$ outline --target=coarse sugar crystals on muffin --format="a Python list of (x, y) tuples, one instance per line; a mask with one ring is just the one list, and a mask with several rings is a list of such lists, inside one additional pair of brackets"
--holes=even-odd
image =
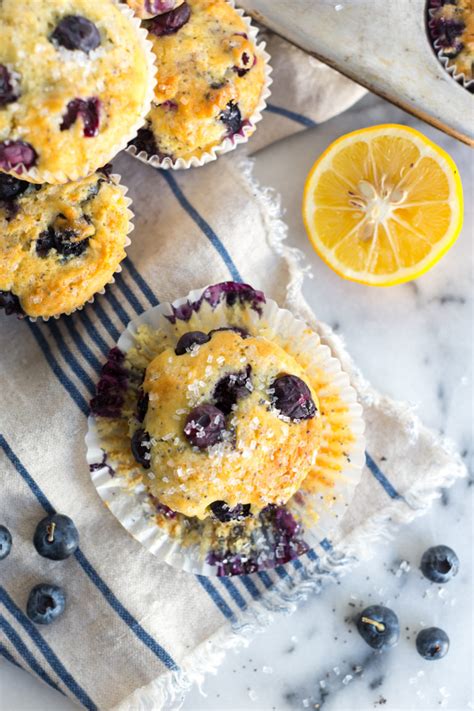
[(149, 482), (150, 490), (163, 504), (185, 515), (204, 518), (212, 513), (220, 519), (231, 511), (241, 514), (257, 512), (270, 504), (284, 504), (298, 489), (315, 463), (319, 445), (320, 421), (317, 396), (296, 360), (277, 345), (261, 337), (245, 336), (233, 330), (223, 329), (210, 334), (203, 343), (194, 334), (185, 350), (179, 347), (183, 337), (174, 349), (166, 349), (149, 363), (143, 387), (147, 405), (143, 420), (132, 436), (132, 451), (137, 459), (155, 475)]
[(82, 180), (61, 185), (34, 185), (10, 175), (0, 173), (0, 308), (7, 313), (46, 318), (72, 312), (90, 299), (111, 280), (125, 254), (125, 247), (128, 242), (127, 234), (130, 230), (130, 201), (125, 195), (125, 190), (105, 168)]
[(145, 34), (130, 9), (113, 2), (94, 2), (90, 0), (37, 0), (19, 5), (15, 0), (3, 0), (0, 4), (0, 171), (20, 175), (28, 181), (58, 183), (88, 175), (109, 161), (136, 133), (150, 108), (154, 82), (153, 56)]
[(455, 76), (462, 75), (466, 83), (472, 81), (474, 77), (474, 0), (436, 0), (431, 3), (431, 18), (429, 25), (435, 41), (435, 47), (440, 50), (440, 55), (447, 59), (447, 67), (453, 70)]
[(198, 159), (219, 146), (228, 138), (250, 135), (254, 131), (253, 117), (261, 104), (267, 81), (266, 57), (249, 30), (249, 25), (227, 0), (187, 0), (171, 11), (143, 22), (152, 41), (157, 67), (157, 81), (153, 105), (146, 127), (142, 128), (132, 143), (138, 153), (142, 151), (149, 157), (154, 155), (162, 159), (167, 158), (172, 161)]

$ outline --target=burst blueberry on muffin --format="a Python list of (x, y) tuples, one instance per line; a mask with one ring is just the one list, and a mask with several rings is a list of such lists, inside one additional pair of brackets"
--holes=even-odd
[(202, 519), (212, 514), (221, 519), (257, 512), (269, 505), (285, 503), (296, 492), (314, 464), (318, 449), (320, 428), (317, 396), (296, 360), (276, 344), (262, 337), (254, 337), (232, 328), (207, 333), (193, 332), (184, 334), (173, 348), (167, 348), (151, 361), (147, 368), (137, 415), (137, 425), (132, 437), (132, 451), (136, 459), (155, 474), (149, 484), (150, 490), (161, 502), (175, 511)]
[(141, 129), (133, 144), (138, 152), (143, 151), (148, 155), (188, 160), (194, 157), (198, 158), (223, 143), (226, 138), (245, 133), (249, 136), (252, 131), (251, 118), (260, 103), (266, 80), (265, 62), (262, 53), (248, 34), (249, 28), (238, 12), (224, 0), (188, 0), (169, 12), (143, 22), (152, 41), (157, 64), (157, 81), (153, 107), (148, 117), (147, 127)]
[(468, 82), (474, 78), (474, 11), (473, 0), (444, 0), (439, 8), (434, 11), (432, 15), (431, 27), (436, 39), (436, 45), (441, 51), (444, 56), (448, 58), (448, 67), (453, 67), (456, 75), (462, 74)]
[(105, 168), (82, 180), (61, 185), (35, 185), (6, 174), (0, 174), (0, 308), (8, 313), (45, 318), (71, 312), (82, 305), (109, 282), (124, 256), (130, 222), (130, 214), (124, 190), (114, 182)]
[(140, 19), (147, 19), (172, 11), (184, 2), (184, 0), (125, 0), (129, 6)]
[(112, 2), (95, 3), (87, 0), (38, 0), (20, 5), (14, 0), (3, 0), (0, 4), (0, 171), (22, 175), (29, 181), (57, 183), (87, 175), (106, 163), (135, 133), (149, 109), (153, 83), (152, 55), (136, 25)]

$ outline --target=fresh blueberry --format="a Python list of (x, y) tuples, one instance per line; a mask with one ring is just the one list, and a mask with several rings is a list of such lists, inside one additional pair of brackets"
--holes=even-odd
[(249, 364), (246, 369), (226, 375), (220, 379), (215, 387), (213, 395), (217, 408), (226, 415), (230, 414), (234, 405), (236, 405), (237, 401), (246, 397), (252, 392), (253, 388), (251, 378), (251, 367)]
[(63, 589), (55, 585), (43, 583), (35, 586), (31, 591), (28, 599), (26, 612), (29, 618), (37, 624), (42, 624), (46, 625), (51, 623), (63, 613), (65, 608), (66, 598)]
[(83, 16), (73, 15), (66, 15), (59, 23), (51, 35), (51, 40), (69, 50), (80, 50), (88, 53), (94, 50), (100, 45), (101, 41), (100, 33), (95, 24)]
[(455, 552), (447, 546), (443, 545), (437, 545), (426, 550), (422, 557), (420, 567), (424, 576), (435, 583), (444, 583), (448, 581), (458, 573), (459, 567), (459, 559)]
[(79, 534), (76, 527), (73, 522), (68, 516), (56, 513), (47, 516), (40, 521), (36, 528), (33, 540), (35, 548), (40, 555), (51, 560), (57, 561), (66, 559), (76, 551), (79, 545)]
[(226, 109), (221, 112), (219, 116), (220, 121), (224, 123), (227, 128), (227, 136), (232, 136), (240, 131), (242, 126), (242, 116), (238, 104), (232, 101), (227, 104)]
[(136, 407), (137, 415), (137, 419), (142, 423), (147, 413), (149, 402), (149, 395), (143, 391), (141, 391), (137, 401), (137, 409)]
[(233, 508), (231, 508), (223, 501), (216, 501), (209, 505), (213, 515), (221, 522), (228, 522), (234, 520), (240, 520), (250, 515), (251, 504), (239, 504)]
[(175, 348), (175, 354), (179, 356), (184, 354), (192, 349), (193, 346), (198, 345), (202, 345), (210, 340), (210, 336), (200, 331), (191, 331), (182, 335), (178, 341)]
[(79, 115), (83, 120), (83, 133), (84, 137), (92, 137), (97, 136), (100, 124), (100, 113), (101, 101), (96, 97), (85, 99), (77, 98), (70, 101), (67, 105), (66, 112), (60, 125), (60, 131), (68, 130), (76, 121)]
[(31, 185), (29, 182), (21, 180), (11, 175), (0, 173), (0, 201), (9, 201), (13, 200), (25, 192)]
[(148, 469), (150, 468), (150, 461), (151, 455), (150, 451), (151, 447), (150, 435), (142, 428), (138, 428), (134, 433), (131, 440), (131, 447), (132, 453), (135, 459), (143, 468)]
[(151, 33), (158, 37), (175, 33), (190, 20), (191, 12), (188, 2), (183, 2), (180, 6), (166, 13), (160, 15), (151, 20), (147, 27)]
[(19, 298), (14, 294), (10, 291), (0, 291), (0, 309), (4, 309), (7, 315), (16, 314), (20, 317), (24, 316), (24, 312), (21, 306)]
[(243, 328), (235, 326), (225, 326), (210, 330), (208, 336), (210, 337), (215, 333), (225, 331), (229, 331), (234, 332), (238, 334), (244, 339), (249, 337), (249, 333)]
[(222, 411), (210, 404), (204, 404), (198, 406), (191, 411), (187, 417), (184, 429), (184, 434), (189, 443), (193, 446), (203, 449), (211, 446), (221, 441), (225, 431), (225, 417)]
[(0, 107), (4, 106), (15, 101), (20, 97), (16, 87), (16, 83), (9, 69), (4, 65), (0, 63)]
[(0, 560), (5, 559), (9, 554), (11, 550), (12, 544), (12, 537), (10, 531), (4, 525), (0, 525)]
[(305, 382), (295, 375), (281, 375), (274, 380), (271, 386), (273, 391), (272, 398), (272, 404), (279, 410), (281, 414), (293, 420), (304, 420), (313, 418), (316, 413), (316, 407), (312, 399), (311, 393)]
[(400, 633), (399, 621), (397, 615), (390, 609), (386, 607), (378, 605), (365, 608), (359, 615), (357, 619), (357, 628), (361, 636), (370, 647), (380, 650), (394, 646), (398, 641)]
[(28, 143), (20, 140), (5, 140), (0, 143), (0, 170), (7, 171), (14, 171), (21, 174), (23, 165), (27, 170), (37, 163), (37, 154), (33, 147)]
[(416, 641), (416, 647), (419, 654), (426, 660), (436, 660), (440, 659), (446, 655), (449, 649), (449, 637), (442, 629), (434, 627), (422, 629), (417, 636)]

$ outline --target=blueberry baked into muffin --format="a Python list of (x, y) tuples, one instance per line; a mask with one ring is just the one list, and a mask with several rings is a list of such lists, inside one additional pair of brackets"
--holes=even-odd
[(153, 57), (141, 29), (113, 2), (93, 2), (89, 0), (37, 0), (19, 5), (16, 0), (3, 0), (0, 4), (0, 171), (21, 175), (28, 181), (57, 183), (87, 175), (108, 162), (136, 133), (149, 109), (154, 80)]
[(453, 69), (455, 75), (463, 75), (467, 83), (474, 78), (474, 5), (473, 0), (443, 0), (439, 6), (431, 12), (430, 28), (436, 41), (435, 46), (441, 50), (441, 54), (448, 59), (448, 67)]
[(361, 411), (347, 376), (313, 330), (245, 283), (224, 282), (194, 292), (173, 304), (160, 304), (133, 321), (109, 354), (92, 400), (87, 443), (91, 475), (98, 492), (123, 525), (156, 555), (179, 567), (206, 574), (235, 575), (271, 568), (299, 557), (324, 538), (344, 510), (359, 479), (364, 462)]
[(156, 58), (157, 76), (153, 106), (146, 125), (132, 142), (138, 153), (143, 151), (149, 156), (155, 155), (162, 159), (167, 157), (173, 160), (198, 158), (237, 134), (249, 135), (253, 132), (252, 117), (260, 103), (266, 82), (266, 70), (263, 52), (249, 35), (249, 26), (231, 5), (224, 0), (187, 0), (168, 12), (141, 23), (148, 31)]
[(184, 2), (184, 0), (125, 0), (129, 6), (140, 19), (147, 19), (172, 11)]
[(105, 168), (82, 180), (61, 185), (36, 185), (0, 172), (0, 308), (8, 314), (46, 318), (74, 311), (101, 290), (111, 279), (125, 255), (125, 247), (130, 226), (130, 213), (125, 192)]

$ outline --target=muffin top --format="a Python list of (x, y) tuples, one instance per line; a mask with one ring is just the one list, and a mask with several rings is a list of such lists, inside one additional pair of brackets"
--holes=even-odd
[(109, 282), (125, 254), (125, 248), (130, 221), (124, 190), (115, 183), (105, 169), (81, 180), (61, 185), (34, 185), (5, 174), (0, 174), (0, 306), (8, 313), (26, 314), (31, 317), (50, 317), (70, 312), (82, 305)]
[(138, 420), (142, 420), (132, 436), (132, 450), (137, 460), (150, 469), (149, 489), (161, 503), (183, 514), (200, 518), (233, 510), (255, 513), (270, 504), (284, 503), (293, 495), (314, 465), (319, 446), (320, 422), (317, 397), (304, 371), (292, 357), (276, 344), (262, 337), (252, 337), (237, 329), (224, 329), (205, 334), (194, 332), (183, 335), (174, 349), (168, 348), (155, 357), (148, 366), (143, 386), (144, 396), (140, 402)]
[(187, 0), (174, 10), (142, 23), (147, 28), (156, 57), (157, 81), (153, 107), (148, 117), (148, 127), (141, 130), (133, 143), (137, 149), (163, 157), (190, 159), (201, 155), (247, 127), (250, 134), (252, 128), (250, 120), (259, 103), (265, 83), (265, 64), (262, 54), (248, 35), (248, 26), (239, 14), (224, 0)]
[(3, 0), (0, 4), (0, 171), (21, 174), (29, 181), (57, 183), (87, 175), (106, 163), (135, 133), (149, 109), (153, 71), (151, 53), (147, 52), (139, 30), (113, 2), (94, 2), (90, 0), (37, 0), (19, 5), (16, 0)]
[(474, 13), (473, 0), (448, 0), (434, 13), (433, 23), (436, 34), (437, 43), (445, 56), (449, 58), (448, 66), (455, 68), (455, 73), (464, 75), (468, 81), (474, 78)]

